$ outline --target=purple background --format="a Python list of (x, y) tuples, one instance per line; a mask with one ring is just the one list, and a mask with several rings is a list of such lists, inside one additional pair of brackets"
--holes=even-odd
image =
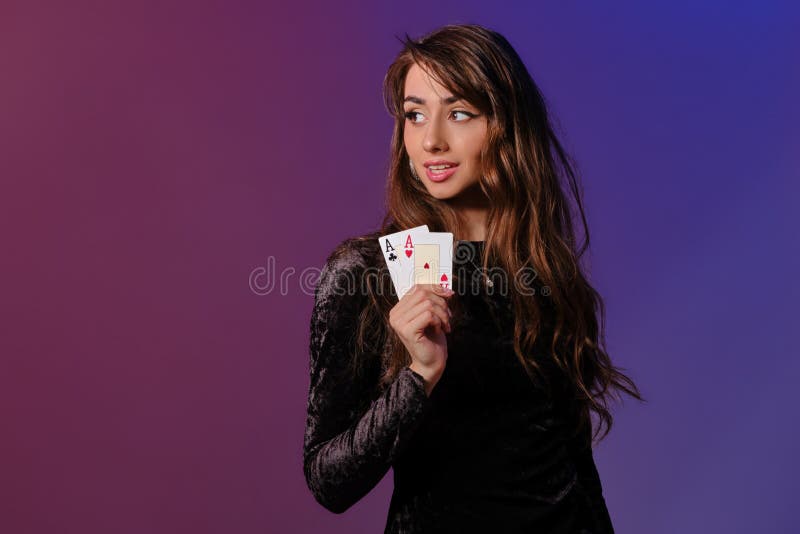
[[(568, 6), (448, 2), (269, 4), (258, 2), (4, 2), (0, 6), (0, 220), (2, 280), (0, 287), (0, 531), (11, 533), (131, 533), (382, 532), (392, 485), (391, 475), (346, 514), (337, 517), (315, 503), (303, 480), (301, 458), (308, 380), (308, 326), (314, 277), (329, 251), (343, 238), (371, 230), (380, 220), (391, 122), (381, 103), (380, 84), (404, 31), (416, 36), (449, 22), (478, 22), (501, 32), (516, 46), (551, 105), (567, 148), (580, 163), (592, 236), (591, 277), (607, 303), (607, 339), (612, 357), (635, 379), (650, 402), (616, 404), (616, 425), (594, 453), (618, 533), (796, 532), (798, 408), (798, 200), (800, 171), (800, 16), (793, 3), (587, 2)], [(271, 275), (294, 268), (284, 287), (259, 292), (272, 260)]]

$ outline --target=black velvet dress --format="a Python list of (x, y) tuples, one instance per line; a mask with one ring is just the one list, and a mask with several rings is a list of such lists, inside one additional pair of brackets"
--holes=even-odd
[(484, 286), (478, 273), (484, 242), (456, 240), (453, 271), (460, 273), (453, 298), (463, 299), (462, 313), (453, 318), (445, 371), (428, 398), (422, 377), (406, 366), (387, 388), (378, 387), (379, 376), (385, 365), (383, 355), (376, 354), (366, 373), (356, 377), (347, 369), (353, 352), (356, 323), (368, 297), (357, 289), (365, 269), (384, 261), (376, 237), (365, 241), (345, 240), (327, 259), (316, 292), (310, 327), (310, 380), (303, 450), (305, 479), (317, 502), (334, 513), (343, 513), (366, 494), (393, 468), (394, 486), (384, 533), (613, 533), (613, 529), (592, 454), (587, 428), (580, 438), (567, 439), (569, 418), (560, 403), (530, 379), (512, 351), (513, 317), (507, 296)]

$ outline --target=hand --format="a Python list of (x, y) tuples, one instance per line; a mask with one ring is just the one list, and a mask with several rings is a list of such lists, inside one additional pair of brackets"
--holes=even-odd
[(442, 288), (437, 284), (415, 284), (390, 311), (389, 322), (412, 357), (411, 369), (423, 376), (426, 382), (426, 391), (428, 395), (443, 373), (447, 357), (447, 348), (446, 333), (451, 332), (450, 320), (452, 316), (447, 300), (455, 293), (451, 290)]

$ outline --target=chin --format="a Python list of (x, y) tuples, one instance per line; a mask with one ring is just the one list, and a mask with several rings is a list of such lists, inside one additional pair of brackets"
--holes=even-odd
[(426, 187), (430, 195), (440, 200), (448, 200), (459, 196), (465, 189), (462, 184), (445, 182), (441, 183), (432, 183)]
[(457, 192), (455, 193), (448, 189), (433, 187), (435, 188), (429, 188), (428, 191), (430, 195), (439, 200), (447, 200), (457, 196)]

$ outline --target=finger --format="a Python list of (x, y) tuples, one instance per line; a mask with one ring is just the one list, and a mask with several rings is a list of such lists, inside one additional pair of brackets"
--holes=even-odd
[(447, 332), (451, 332), (450, 319), (450, 314), (447, 307), (431, 299), (427, 299), (422, 301), (409, 310), (403, 319), (405, 322), (410, 323), (418, 316), (429, 310), (436, 314), (442, 322), (443, 326)]
[(414, 297), (412, 297), (411, 301), (416, 303), (426, 298), (431, 298), (439, 302), (444, 306), (446, 306), (446, 301), (455, 293), (450, 290), (445, 290), (438, 284), (421, 284)]
[(444, 297), (435, 294), (429, 291), (425, 296), (425, 297), (415, 304), (412, 308), (422, 302), (429, 300), (444, 310), (449, 315), (449, 308), (448, 301)]
[(412, 294), (412, 299), (419, 298), (419, 294), (435, 294), (444, 297), (450, 297), (455, 293), (450, 289), (443, 289), (440, 284), (432, 283), (434, 284), (414, 284), (410, 290), (405, 294)]
[[(424, 335), (424, 331), (427, 327), (432, 325), (440, 328), (442, 324), (441, 319), (433, 310), (424, 310), (409, 322), (408, 327), (411, 334), (419, 333)], [(412, 339), (418, 337), (412, 335)]]
[(437, 309), (442, 312), (442, 317), (445, 318), (445, 314), (448, 319), (450, 315), (446, 301), (432, 294), (428, 294), (427, 296), (418, 302), (412, 304), (405, 310), (398, 314), (399, 322), (408, 322), (411, 320), (423, 310), (429, 307), (432, 309)]
[(447, 291), (442, 289), (440, 285), (436, 284), (417, 284), (411, 288), (417, 288), (414, 292), (408, 291), (395, 307), (394, 314), (401, 325), (411, 320), (416, 313), (412, 311), (426, 300), (432, 300), (442, 307), (448, 318), (453, 316), (448, 304), (447, 299), (455, 293), (451, 292), (442, 294), (436, 290)]
[(426, 299), (427, 295), (432, 294), (422, 285), (416, 284), (410, 288), (399, 302), (398, 311), (398, 316), (403, 317), (408, 315), (408, 311), (415, 307), (420, 302)]
[(404, 309), (408, 309), (413, 306), (425, 297), (429, 292), (425, 284), (413, 284), (410, 289), (406, 291), (402, 298), (400, 298), (398, 302), (404, 305)]
[(449, 306), (449, 298), (453, 296), (454, 292), (448, 289), (446, 290), (437, 284), (431, 284), (431, 290), (427, 292), (427, 297), (437, 302), (448, 315), (448, 317), (452, 317), (452, 312)]
[(433, 284), (421, 284), (421, 287), (434, 294), (439, 295), (443, 297), (447, 297), (452, 296), (453, 292), (452, 289), (447, 289), (443, 288), (439, 283), (435, 283)]

